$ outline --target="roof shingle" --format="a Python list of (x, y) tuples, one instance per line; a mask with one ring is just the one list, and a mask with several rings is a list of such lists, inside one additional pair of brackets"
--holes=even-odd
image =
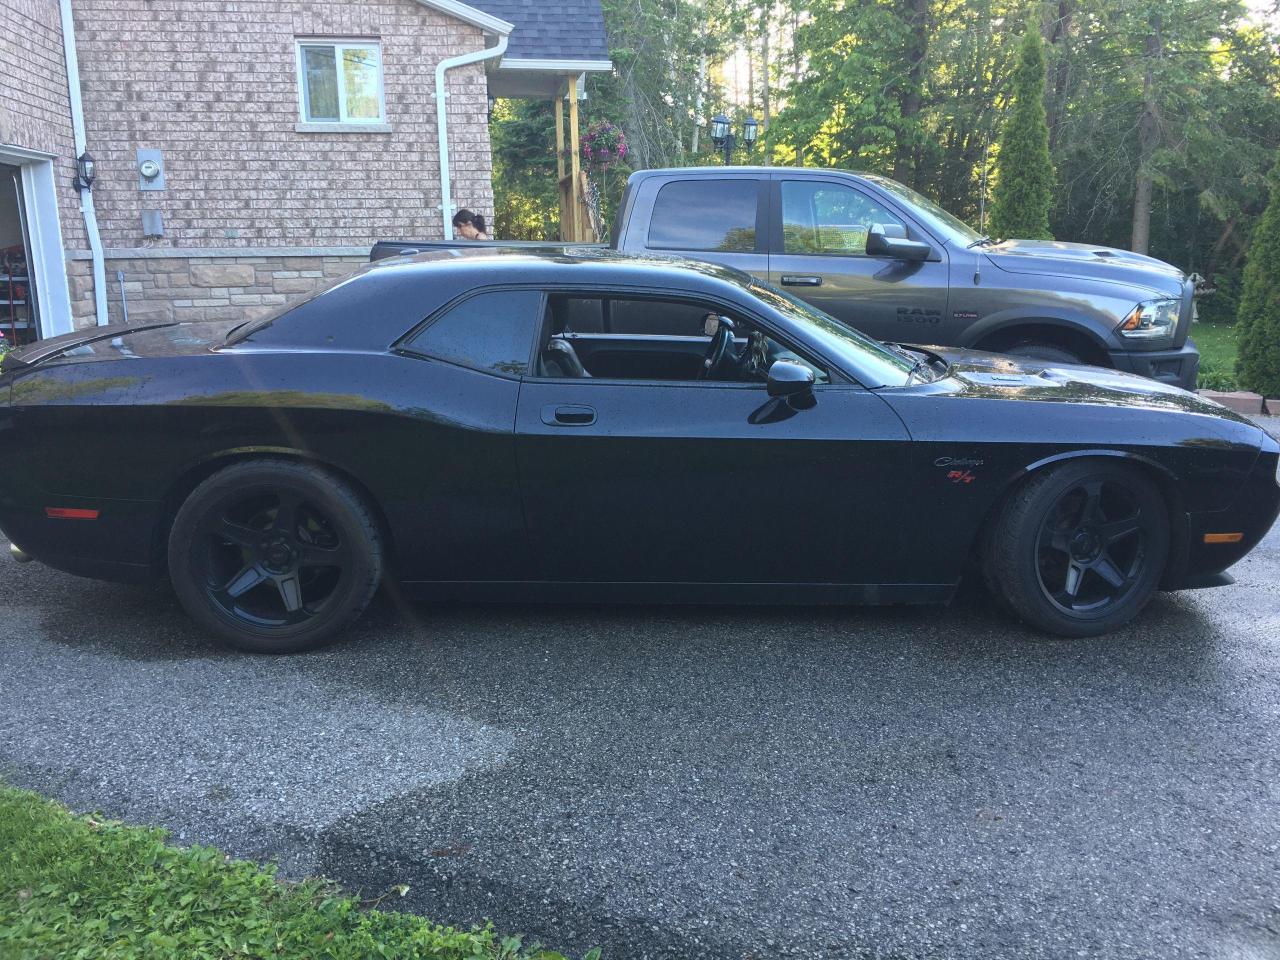
[(514, 24), (506, 57), (514, 59), (605, 60), (609, 57), (601, 0), (558, 0), (550, 3), (537, 0), (468, 0), (470, 5)]

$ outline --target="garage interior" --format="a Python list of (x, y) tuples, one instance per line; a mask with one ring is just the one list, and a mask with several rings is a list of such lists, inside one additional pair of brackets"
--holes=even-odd
[(38, 338), (39, 333), (36, 291), (31, 276), (31, 258), (20, 167), (0, 163), (0, 331), (9, 347), (21, 346)]

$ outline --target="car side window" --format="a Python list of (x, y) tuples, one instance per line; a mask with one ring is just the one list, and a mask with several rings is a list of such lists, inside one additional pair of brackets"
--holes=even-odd
[(722, 366), (709, 382), (740, 382), (764, 384), (771, 363), (784, 359), (802, 363), (814, 371), (816, 384), (830, 383), (830, 374), (745, 317), (726, 314), (704, 303), (656, 297), (635, 298), (551, 293), (548, 299), (544, 337), (537, 376), (680, 382), (699, 381), (702, 364), (722, 315), (735, 326)]
[(402, 346), (410, 352), (485, 371), (511, 376), (524, 375), (528, 370), (529, 359), (542, 317), (542, 293), (532, 290), (497, 290), (480, 293), (457, 303), (438, 316)]
[(731, 179), (704, 179), (668, 182), (659, 190), (652, 211), (646, 245), (650, 249), (693, 251), (755, 252), (759, 180), (735, 178)]
[(790, 254), (865, 256), (868, 231), (873, 224), (905, 225), (900, 218), (862, 192), (839, 184), (817, 181), (781, 181), (784, 252)]

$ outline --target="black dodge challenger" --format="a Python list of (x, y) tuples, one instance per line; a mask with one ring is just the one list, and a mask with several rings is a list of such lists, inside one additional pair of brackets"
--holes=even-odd
[(0, 370), (7, 455), (0, 459), (0, 523), (16, 555), (89, 577), (130, 581), (167, 575), (190, 616), (223, 640), (252, 651), (298, 651), (331, 639), (359, 615), (385, 576), (449, 598), (844, 603), (946, 602), (971, 568), (1011, 613), (1039, 629), (1071, 637), (1106, 633), (1136, 616), (1155, 591), (1214, 585), (1268, 531), (1280, 508), (1277, 443), (1248, 421), (1181, 389), (1098, 368), (1020, 363), (1006, 357), (877, 343), (776, 288), (724, 267), (599, 253), (531, 255), (481, 250), (384, 261), (259, 321), (92, 328), (7, 355)]

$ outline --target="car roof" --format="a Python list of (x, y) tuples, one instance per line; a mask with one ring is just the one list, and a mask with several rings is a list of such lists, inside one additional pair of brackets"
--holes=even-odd
[(367, 265), (365, 271), (392, 269), (406, 276), (439, 277), (445, 271), (458, 275), (485, 274), (494, 277), (489, 282), (516, 282), (522, 279), (563, 283), (604, 281), (653, 283), (664, 278), (698, 283), (701, 278), (741, 285), (751, 282), (751, 275), (736, 268), (675, 255), (622, 253), (605, 247), (566, 245), (560, 248), (539, 249), (490, 247), (438, 249), (403, 257), (386, 258)]
[(676, 257), (626, 255), (602, 248), (584, 247), (538, 250), (483, 247), (433, 250), (407, 257), (393, 257), (367, 264), (351, 276), (246, 328), (233, 342), (248, 342), (260, 346), (365, 350), (384, 349), (432, 313), (470, 291), (486, 287), (523, 284), (600, 289), (644, 288), (710, 295), (740, 292), (753, 279), (749, 274), (731, 267)]

